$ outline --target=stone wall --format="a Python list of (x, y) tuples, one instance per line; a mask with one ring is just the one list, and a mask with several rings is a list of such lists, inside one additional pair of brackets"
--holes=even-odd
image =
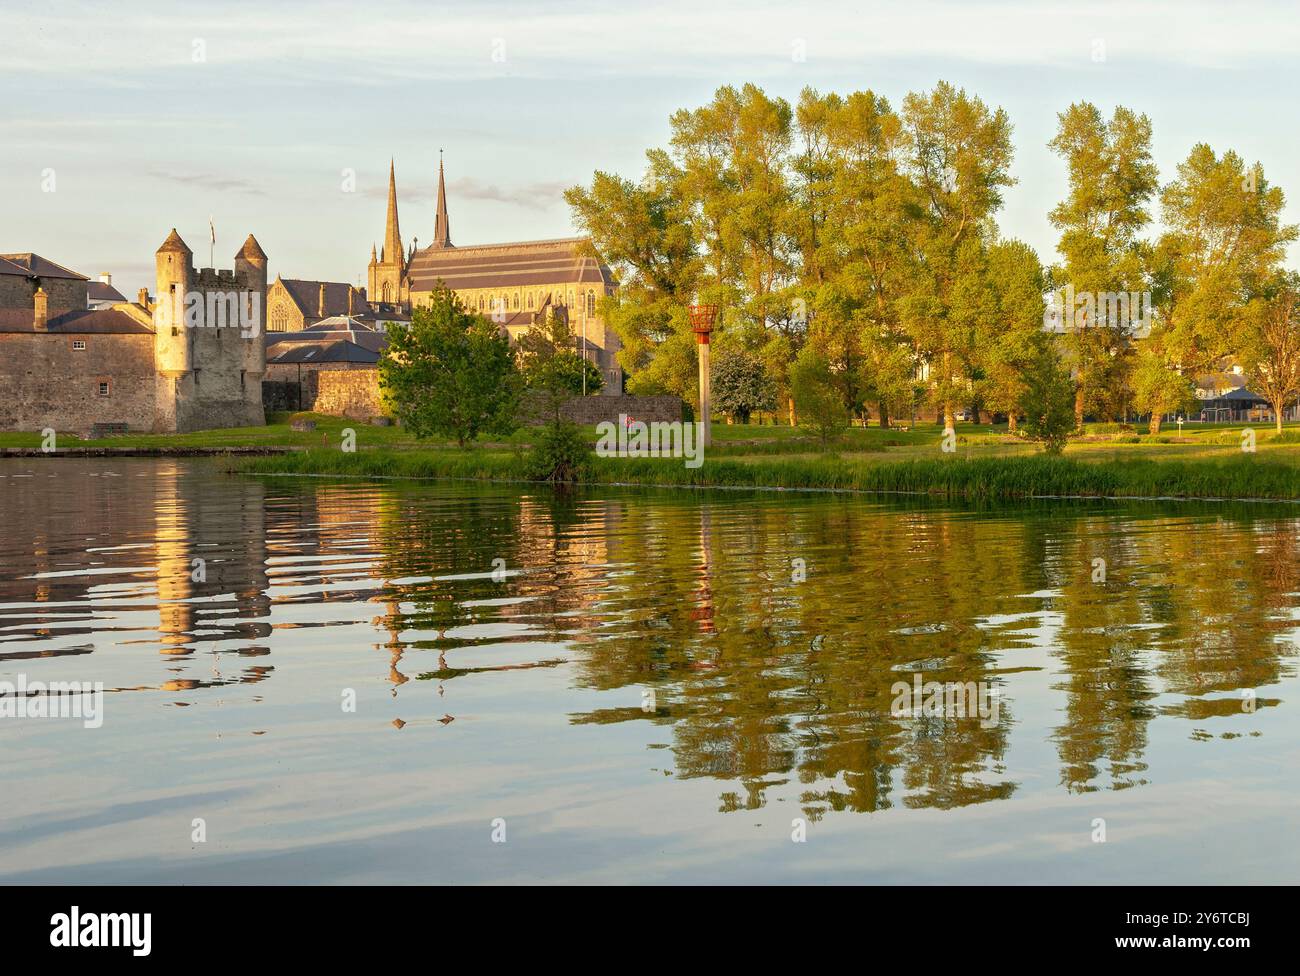
[(323, 414), (366, 420), (383, 414), (380, 402), (378, 369), (373, 368), (321, 370), (316, 375), (318, 391), (313, 408), (307, 408)]
[(275, 412), (295, 412), (301, 409), (300, 388), (298, 382), (277, 380), (262, 380), (262, 397), (264, 412), (268, 414)]
[[(48, 307), (50, 315), (60, 311), (85, 309), (87, 305), (87, 282), (79, 279), (55, 278), (45, 278), (39, 280), (48, 297)], [(34, 297), (37, 286), (36, 282), (20, 275), (0, 274), (0, 308), (34, 308)]]
[[(617, 396), (595, 395), (586, 397), (574, 397), (567, 401), (561, 409), (562, 417), (582, 425), (593, 425), (606, 421), (617, 423), (621, 414), (633, 420), (647, 422), (676, 422), (684, 420), (683, 401), (676, 396), (639, 396), (627, 395)], [(547, 418), (538, 410), (536, 404), (525, 404), (521, 414), (522, 423), (536, 425), (547, 422)]]
[[(49, 426), (59, 432), (86, 433), (94, 423), (126, 423), (132, 431), (150, 431), (154, 427), (156, 386), (152, 335), (31, 333), (0, 333), (0, 430), (39, 431)], [(87, 348), (73, 350), (73, 341), (84, 342)], [(107, 395), (101, 394), (100, 383), (108, 383)]]
[[(287, 409), (307, 411), (330, 412), (317, 407), (320, 396), (320, 377), (323, 373), (337, 371), (366, 371), (376, 373), (375, 367), (363, 364), (333, 363), (310, 364), (306, 363), (275, 364), (267, 364), (264, 379), (296, 388), (289, 392), (290, 401), (293, 405)], [(264, 387), (263, 400), (265, 410), (284, 409), (272, 406), (267, 402), (267, 394)]]

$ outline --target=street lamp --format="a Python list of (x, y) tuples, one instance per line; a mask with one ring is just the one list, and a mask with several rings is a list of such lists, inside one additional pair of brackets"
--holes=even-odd
[(700, 401), (699, 405), (700, 419), (703, 423), (700, 444), (707, 447), (711, 445), (710, 398), (710, 368), (709, 357), (710, 337), (718, 309), (717, 305), (707, 304), (699, 304), (689, 306), (690, 322), (698, 344), (699, 384)]

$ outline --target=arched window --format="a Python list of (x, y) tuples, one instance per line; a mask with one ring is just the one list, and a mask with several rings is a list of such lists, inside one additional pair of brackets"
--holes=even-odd
[(513, 309), (518, 310), (520, 305), (519, 294), (515, 293), (513, 297)]
[(385, 283), (382, 288), (382, 301), (385, 303), (389, 303), (391, 299), (390, 298), (391, 292), (389, 283)]
[(586, 298), (586, 313), (588, 317), (594, 317), (596, 313), (596, 298), (593, 290), (588, 290)]
[(529, 292), (527, 296), (527, 310), (531, 311), (534, 310), (534, 293)]

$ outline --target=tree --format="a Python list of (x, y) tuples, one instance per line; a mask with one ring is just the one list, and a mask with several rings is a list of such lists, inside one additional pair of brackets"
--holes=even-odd
[(946, 428), (954, 424), (954, 403), (967, 393), (976, 350), (977, 321), (981, 312), (984, 243), (993, 233), (992, 217), (1002, 205), (1001, 189), (1015, 183), (1009, 172), (1013, 153), (1009, 118), (1001, 108), (991, 112), (982, 101), (941, 81), (931, 93), (909, 93), (903, 104), (907, 170), (919, 195), (920, 213), (908, 226), (917, 267), (909, 276), (909, 294), (900, 302), (903, 322), (923, 358), (930, 362), (934, 401), (941, 407)]
[(418, 439), (433, 436), (453, 437), (462, 448), (483, 433), (507, 435), (516, 429), (519, 398), (522, 385), (508, 338), (500, 334), (495, 324), (465, 308), (448, 288), (440, 287), (431, 294), (430, 305), (413, 310), (410, 326), (390, 325), (388, 346), (379, 363), (380, 383), (396, 406), (398, 418)]
[(1040, 334), (1036, 352), (1024, 375), (1024, 386), (1019, 405), (1024, 415), (1023, 433), (1029, 438), (1041, 442), (1048, 453), (1060, 455), (1075, 424), (1074, 408), (1075, 385), (1048, 336)]
[(817, 433), (825, 448), (846, 427), (849, 419), (840, 391), (837, 387), (826, 357), (809, 344), (799, 354), (790, 371), (790, 383), (801, 425), (807, 425)]
[(1178, 407), (1166, 397), (1178, 397), (1187, 384), (1172, 377), (1189, 378), (1206, 371), (1244, 344), (1246, 326), (1258, 315), (1266, 289), (1285, 256), (1286, 246), (1297, 238), (1297, 226), (1280, 223), (1285, 200), (1281, 189), (1268, 183), (1259, 164), (1250, 168), (1231, 150), (1218, 157), (1208, 145), (1198, 143), (1178, 169), (1178, 176), (1161, 192), (1162, 218), (1167, 229), (1156, 248), (1153, 292), (1159, 314), (1148, 344), (1152, 359), (1141, 368), (1144, 406), (1151, 412), (1151, 431), (1158, 432), (1162, 415)]
[[(1140, 235), (1152, 217), (1147, 207), (1158, 189), (1158, 172), (1151, 153), (1152, 128), (1149, 119), (1119, 105), (1108, 122), (1093, 104), (1077, 103), (1058, 116), (1058, 132), (1048, 145), (1067, 163), (1069, 194), (1049, 215), (1052, 224), (1061, 231), (1058, 247), (1065, 263), (1053, 273), (1055, 287), (1073, 286), (1064, 323), (1074, 361), (1076, 387), (1075, 408), (1076, 425), (1081, 426), (1090, 401), (1097, 407), (1105, 402), (1104, 390), (1112, 392), (1132, 352), (1131, 322), (1113, 321), (1109, 315), (1074, 308), (1074, 295), (1089, 294), (1095, 297), (1103, 294), (1140, 292), (1145, 289), (1147, 246)], [(1130, 317), (1137, 315), (1130, 305)]]
[(1017, 240), (1000, 242), (989, 249), (986, 262), (986, 300), (988, 313), (980, 322), (979, 358), (982, 378), (978, 394), (989, 410), (1005, 413), (1008, 418), (1008, 431), (1015, 433), (1022, 399), (1026, 392), (1027, 374), (1042, 353), (1044, 273), (1037, 255), (1030, 246)]
[(1291, 272), (1274, 283), (1265, 305), (1250, 331), (1242, 356), (1252, 388), (1265, 396), (1274, 407), (1276, 430), (1281, 433), (1284, 409), (1300, 395), (1300, 275)]
[(776, 386), (760, 358), (742, 349), (730, 349), (724, 352), (720, 348), (718, 357), (711, 364), (711, 394), (713, 406), (740, 422), (748, 425), (752, 412), (776, 410)]
[(575, 339), (566, 317), (553, 309), (541, 323), (535, 324), (520, 337), (517, 355), (526, 389), (537, 401), (546, 414), (557, 421), (563, 404), (572, 397), (598, 394), (603, 386), (603, 378), (598, 367), (575, 350)]

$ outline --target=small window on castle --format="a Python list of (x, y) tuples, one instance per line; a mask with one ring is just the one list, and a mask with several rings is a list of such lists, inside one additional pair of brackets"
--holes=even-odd
[(586, 298), (586, 313), (588, 317), (594, 317), (596, 306), (596, 300), (594, 291), (588, 290)]
[(527, 309), (531, 311), (534, 309), (534, 294), (530, 292), (527, 297)]
[(519, 295), (516, 293), (513, 297), (513, 309), (518, 311), (520, 303), (519, 299)]
[(98, 392), (99, 396), (106, 397), (110, 395), (110, 383), (107, 381), (100, 381), (98, 384)]
[(73, 340), (72, 345), (73, 350), (81, 351), (86, 349), (86, 342), (83, 340)]

